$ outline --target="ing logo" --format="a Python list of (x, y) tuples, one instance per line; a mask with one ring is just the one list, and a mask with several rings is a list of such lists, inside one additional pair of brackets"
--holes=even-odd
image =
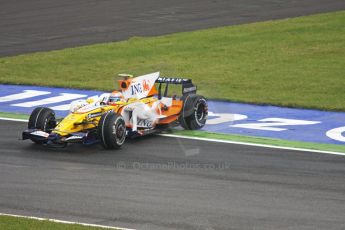
[(151, 88), (148, 80), (143, 80), (141, 84), (140, 82), (133, 85), (131, 85), (131, 94), (133, 95), (144, 93), (150, 91), (150, 87)]
[(148, 81), (146, 80), (144, 80), (143, 83), (143, 91), (146, 92), (144, 91), (149, 91), (150, 89), (150, 85)]
[(137, 85), (132, 85), (131, 88), (131, 94), (134, 95), (138, 93), (142, 93), (143, 92), (142, 87), (140, 83), (135, 84)]

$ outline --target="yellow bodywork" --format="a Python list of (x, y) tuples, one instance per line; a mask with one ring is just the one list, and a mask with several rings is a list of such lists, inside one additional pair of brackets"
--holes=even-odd
[[(96, 107), (95, 109), (82, 113), (77, 111), (69, 114), (60, 122), (58, 124), (52, 132), (60, 135), (61, 136), (66, 136), (72, 133), (79, 132), (84, 132), (88, 130), (93, 129), (97, 127), (100, 120), (102, 114), (111, 110), (117, 113), (121, 113), (122, 108), (127, 105), (139, 101), (137, 100), (139, 99), (131, 98), (124, 102), (119, 102), (114, 105), (104, 105), (100, 107)], [(178, 116), (182, 108), (182, 101), (178, 100), (174, 100), (171, 106), (165, 110), (161, 109), (161, 115), (166, 116), (157, 123), (161, 124), (168, 124), (178, 119)], [(153, 97), (148, 97), (138, 100), (145, 103), (150, 105), (158, 99)], [(88, 101), (91, 105), (94, 101)], [(131, 127), (131, 125), (128, 126)]]
[[(61, 122), (59, 122), (55, 129), (51, 132), (64, 136), (68, 135), (71, 133), (77, 132), (81, 132), (85, 130), (92, 129), (97, 127), (102, 114), (108, 111), (113, 110), (114, 112), (118, 112), (119, 108), (123, 106), (116, 106), (111, 105), (107, 106), (103, 106), (87, 112), (83, 113), (79, 113), (77, 112), (71, 113), (64, 118)], [(98, 114), (100, 115), (93, 117), (88, 116), (93, 114)]]

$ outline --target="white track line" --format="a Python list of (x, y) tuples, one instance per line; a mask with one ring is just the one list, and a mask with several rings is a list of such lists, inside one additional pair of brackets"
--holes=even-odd
[(180, 138), (196, 140), (199, 140), (212, 142), (225, 143), (242, 145), (260, 147), (270, 148), (277, 149), (291, 150), (296, 151), (311, 152), (327, 154), (345, 156), (345, 153), (340, 152), (328, 151), (319, 150), (303, 148), (287, 147), (279, 146), (264, 144), (260, 144), (252, 143), (237, 141), (223, 140), (206, 138), (196, 137), (187, 136), (183, 136), (171, 134), (159, 134), (162, 136)]
[[(306, 152), (310, 152), (326, 154), (335, 155), (345, 156), (345, 153), (341, 152), (329, 151), (318, 150), (312, 149), (303, 148), (287, 147), (272, 145), (264, 144), (260, 144), (245, 142), (238, 141), (224, 140), (215, 139), (198, 137), (186, 136), (177, 135), (173, 134), (160, 134), (161, 136), (178, 138), (195, 140), (204, 141), (214, 142), (223, 143), (234, 144), (250, 146), (277, 149), (289, 150)], [(29, 120), (24, 119), (20, 119), (4, 118), (0, 117), (0, 120), (6, 120), (13, 121), (26, 122)]]
[(12, 118), (0, 117), (0, 120), (17, 121), (20, 122), (28, 122), (28, 120), (24, 119), (18, 119)]
[(57, 223), (68, 224), (75, 224), (90, 227), (95, 227), (107, 229), (126, 230), (135, 230), (133, 229), (124, 228), (118, 227), (108, 226), (95, 224), (91, 224), (78, 222), (67, 221), (55, 219), (45, 218), (30, 216), (19, 215), (3, 213), (0, 213), (0, 216), (5, 216), (22, 218), (29, 219), (37, 220), (42, 221), (48, 221)]

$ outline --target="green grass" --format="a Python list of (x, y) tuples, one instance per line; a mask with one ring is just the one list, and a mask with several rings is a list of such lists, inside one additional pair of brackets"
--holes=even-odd
[(17, 217), (4, 216), (0, 216), (0, 229), (3, 230), (19, 230), (17, 229), (24, 230), (104, 230), (105, 228), (92, 227), (84, 226), (76, 224), (68, 224), (56, 223), (51, 221), (45, 220), (37, 220), (25, 218)]
[(10, 113), (0, 112), (0, 117), (3, 118), (8, 118), (23, 119), (27, 120), (29, 119), (29, 115), (23, 114), (14, 113)]
[(69, 87), (108, 90), (112, 90), (114, 86), (113, 80), (116, 75), (123, 72), (139, 75), (156, 71), (161, 71), (162, 75), (190, 77), (199, 85), (199, 93), (209, 98), (254, 103), (345, 111), (345, 11), (296, 18), (203, 30), (149, 38), (135, 37), (126, 41), (93, 45), (50, 52), (36, 53), (11, 57), (0, 58), (0, 83), (28, 84)]

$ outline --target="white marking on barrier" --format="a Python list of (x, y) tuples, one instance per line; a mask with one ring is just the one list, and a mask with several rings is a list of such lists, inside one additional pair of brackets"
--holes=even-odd
[(345, 142), (345, 138), (342, 134), (344, 131), (345, 133), (345, 126), (341, 127), (340, 127), (332, 129), (326, 132), (326, 136), (327, 136), (332, 139), (335, 140), (342, 142)]
[(228, 122), (230, 122), (242, 120), (249, 118), (245, 115), (240, 114), (224, 113), (217, 113), (209, 112), (208, 115), (211, 116), (216, 116), (216, 118), (211, 118), (207, 120), (207, 125), (213, 125)]
[(62, 105), (55, 106), (53, 107), (49, 107), (55, 111), (68, 111), (70, 108), (70, 104), (64, 104)]
[(36, 217), (32, 216), (18, 215), (14, 214), (0, 213), (0, 216), (5, 216), (21, 218), (37, 220), (42, 221), (47, 221), (64, 224), (75, 224), (90, 227), (95, 227), (107, 229), (127, 230), (135, 230), (133, 229), (125, 228), (110, 226), (103, 225), (93, 224), (78, 222), (67, 221), (63, 220), (47, 218)]
[(30, 98), (38, 96), (50, 94), (51, 92), (44, 91), (30, 90), (25, 90), (21, 93), (13, 94), (1, 97), (0, 98), (0, 102), (6, 102), (18, 100)]
[(230, 125), (230, 127), (241, 128), (252, 129), (270, 131), (283, 131), (288, 130), (285, 128), (277, 128), (273, 126), (285, 126), (304, 125), (310, 125), (322, 123), (320, 121), (316, 121), (300, 120), (293, 119), (275, 118), (265, 118), (258, 121), (263, 122), (270, 122), (268, 123), (250, 123), (242, 124)]
[(66, 101), (72, 100), (85, 97), (88, 95), (80, 94), (75, 94), (65, 93), (61, 93), (60, 96), (58, 96), (47, 98), (40, 100), (27, 102), (15, 104), (11, 104), (11, 106), (26, 107), (32, 107), (50, 104)]

